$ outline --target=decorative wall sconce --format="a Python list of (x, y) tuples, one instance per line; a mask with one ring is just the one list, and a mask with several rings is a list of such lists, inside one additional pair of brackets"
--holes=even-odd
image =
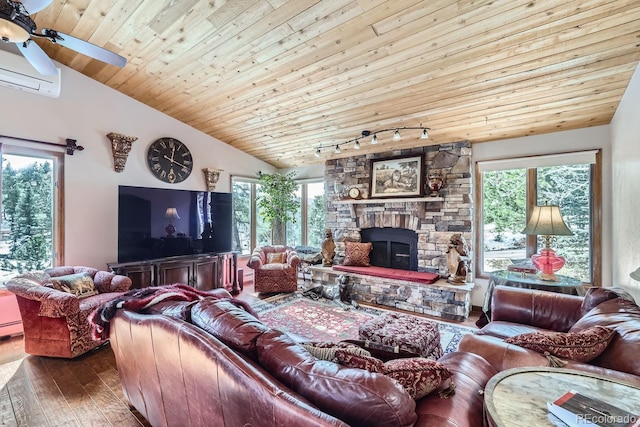
[(112, 150), (114, 161), (114, 168), (116, 172), (122, 172), (125, 166), (127, 158), (130, 152), (132, 147), (132, 143), (138, 139), (137, 137), (132, 137), (112, 132), (106, 135), (110, 139), (112, 146)]
[(207, 188), (207, 191), (211, 192), (215, 191), (216, 185), (219, 179), (220, 173), (224, 170), (213, 168), (204, 168), (202, 170), (205, 176), (205, 180)]

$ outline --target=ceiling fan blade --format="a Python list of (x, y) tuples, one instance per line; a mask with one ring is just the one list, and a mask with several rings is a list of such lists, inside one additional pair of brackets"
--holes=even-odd
[(17, 43), (17, 46), (23, 55), (40, 74), (45, 75), (55, 75), (58, 73), (57, 69), (52, 61), (42, 49), (39, 45), (31, 40), (24, 43)]
[(126, 64), (126, 59), (121, 56), (101, 47), (69, 35), (49, 29), (43, 29), (42, 34), (53, 42), (71, 49), (83, 54), (107, 63), (120, 67), (124, 67)]
[(22, 4), (29, 13), (30, 14), (32, 14), (36, 13), (45, 8), (53, 1), (51, 0), (21, 0)]

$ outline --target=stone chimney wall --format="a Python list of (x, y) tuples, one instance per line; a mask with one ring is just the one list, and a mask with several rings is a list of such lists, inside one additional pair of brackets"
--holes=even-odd
[[(472, 223), (473, 215), (471, 144), (468, 140), (455, 143), (443, 144), (328, 160), (325, 164), (326, 227), (332, 229), (336, 248), (335, 263), (341, 263), (344, 256), (344, 241), (360, 241), (360, 229), (374, 227), (391, 227), (411, 229), (418, 234), (418, 270), (438, 273), (444, 277), (448, 276), (446, 253), (451, 236), (455, 233), (461, 233), (470, 248), (469, 258), (473, 259)], [(363, 199), (367, 199), (369, 194), (371, 161), (399, 156), (412, 156), (423, 155), (425, 169), (424, 196), (407, 198), (407, 201), (378, 199), (371, 199), (371, 203), (348, 203), (347, 191), (354, 186), (360, 189)], [(427, 184), (428, 177), (431, 172), (440, 172), (445, 182), (437, 197), (431, 197)]]

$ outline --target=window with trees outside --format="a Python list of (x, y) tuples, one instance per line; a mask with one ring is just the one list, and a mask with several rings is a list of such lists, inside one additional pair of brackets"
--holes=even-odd
[(61, 211), (58, 207), (58, 193), (57, 188), (60, 154), (16, 147), (0, 144), (1, 149), (2, 171), (1, 191), (2, 195), (0, 231), (0, 284), (16, 275), (27, 271), (40, 270), (56, 265), (61, 256)]
[(526, 227), (528, 208), (534, 205), (558, 205), (565, 222), (572, 232), (572, 236), (554, 236), (551, 247), (566, 259), (566, 264), (557, 274), (578, 278), (584, 282), (599, 285), (600, 279), (600, 234), (601, 190), (600, 153), (596, 151), (583, 152), (482, 162), (478, 162), (479, 208), (479, 224), (477, 236), (481, 250), (477, 252), (476, 275), (481, 277), (498, 270), (504, 270), (511, 264), (528, 258), (544, 246), (542, 236), (527, 236), (521, 232)]
[[(254, 247), (271, 244), (271, 231), (269, 226), (259, 214), (256, 201), (260, 185), (260, 181), (256, 179), (239, 177), (232, 177), (233, 209), (234, 214), (233, 229), (233, 250), (245, 255), (250, 254)], [(324, 183), (320, 181), (305, 181), (300, 183), (296, 194), (300, 201), (300, 208), (296, 215), (297, 220), (293, 223), (286, 223), (286, 244), (293, 247), (301, 245), (320, 247), (323, 238), (324, 222)]]

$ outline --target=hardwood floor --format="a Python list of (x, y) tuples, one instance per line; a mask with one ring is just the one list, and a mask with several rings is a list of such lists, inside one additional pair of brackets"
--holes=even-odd
[(116, 368), (114, 355), (109, 345), (105, 345), (78, 358), (72, 360), (32, 356), (24, 354), (22, 337), (15, 337), (0, 341), (0, 425), (5, 426), (53, 427), (66, 426), (149, 426), (146, 420), (135, 411), (130, 410), (127, 401), (122, 392)]
[[(122, 392), (113, 353), (108, 344), (75, 359), (70, 360), (26, 355), (24, 351), (23, 340), (21, 336), (0, 340), (0, 426), (16, 427), (105, 426), (151, 426), (137, 411), (129, 408), (128, 403)], [(246, 280), (244, 287), (238, 298), (250, 303), (260, 299), (260, 295), (255, 294), (251, 280)], [(461, 324), (472, 327), (480, 314), (474, 311), (468, 320)]]

